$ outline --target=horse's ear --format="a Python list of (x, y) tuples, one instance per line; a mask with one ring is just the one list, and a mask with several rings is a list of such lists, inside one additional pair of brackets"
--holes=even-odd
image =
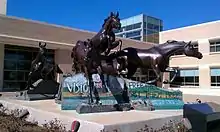
[(44, 43), (43, 47), (46, 47), (47, 43)]
[(184, 46), (186, 47), (190, 45), (191, 43), (191, 41), (190, 41)]
[(43, 46), (42, 43), (43, 42), (39, 42), (39, 47), (46, 47), (46, 43), (45, 42)]
[(116, 17), (117, 19), (119, 16), (119, 12), (117, 10)]
[(112, 11), (110, 14), (110, 17), (114, 16), (114, 13)]

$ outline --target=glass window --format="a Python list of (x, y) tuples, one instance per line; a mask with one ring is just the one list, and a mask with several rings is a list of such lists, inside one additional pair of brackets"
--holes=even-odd
[(141, 24), (143, 23), (138, 23), (130, 25), (129, 25), (125, 27), (125, 30), (128, 31), (134, 29), (136, 29), (141, 28)]
[(154, 29), (154, 25), (150, 23), (147, 23), (147, 28), (150, 29)]
[[(173, 82), (173, 84), (177, 84), (175, 85), (171, 85), (171, 87), (178, 87), (178, 85), (181, 86), (199, 86), (199, 73), (197, 69), (182, 69), (180, 70), (179, 70), (177, 75)], [(172, 74), (170, 74), (170, 80), (173, 77), (174, 73)]]
[(17, 51), (18, 60), (31, 60), (32, 58), (32, 52), (23, 51), (19, 51), (18, 53)]
[(220, 40), (209, 40), (210, 46), (210, 52), (220, 52)]
[(147, 35), (147, 30), (145, 28), (143, 31), (144, 35)]
[(12, 82), (4, 81), (3, 86), (3, 90), (6, 91), (11, 91), (9, 92), (13, 91), (21, 89), (20, 88), (20, 86), (18, 82)]
[[(36, 58), (39, 49), (37, 48), (27, 47), (12, 45), (5, 45), (5, 49), (4, 66), (4, 88), (7, 88), (3, 90), (6, 91), (13, 91), (13, 89), (17, 89), (24, 88), (24, 83), (25, 85), (28, 78), (28, 76), (30, 69), (32, 60)], [(52, 61), (54, 58), (54, 50), (48, 49), (47, 52), (46, 56), (47, 56), (49, 61)]]
[(147, 42), (158, 43), (159, 43), (159, 33), (153, 33), (155, 34), (151, 34), (147, 35)]
[(141, 32), (140, 30), (136, 31), (126, 33), (126, 37), (130, 38), (131, 37), (140, 36)]
[(16, 70), (17, 61), (15, 60), (4, 60), (4, 69), (7, 70)]
[(137, 23), (136, 25), (135, 23), (133, 29), (141, 28), (141, 23)]
[(219, 52), (220, 50), (220, 45), (216, 45), (216, 52)]
[(220, 86), (220, 68), (212, 68), (210, 69), (211, 79), (211, 86)]
[(143, 27), (144, 28), (146, 29), (147, 28), (147, 24), (148, 23), (144, 22)]
[(24, 75), (25, 73), (25, 80), (28, 80), (29, 72), (25, 72)]
[(120, 31), (121, 30), (113, 29), (114, 34), (115, 33), (119, 33)]
[(31, 61), (26, 61), (18, 60), (17, 65), (17, 70), (22, 70), (29, 71), (31, 66)]
[(141, 40), (141, 37), (133, 37), (135, 38), (130, 38), (136, 40)]
[(6, 48), (5, 53), (4, 59), (11, 60), (17, 60), (17, 51), (13, 50), (9, 50), (7, 49)]
[(17, 80), (17, 72), (15, 71), (4, 71), (4, 80)]
[(154, 25), (154, 30), (160, 31), (159, 30), (159, 26), (158, 25)]
[(160, 31), (163, 31), (163, 26), (160, 26)]
[(151, 34), (155, 34), (156, 32), (151, 30), (147, 30), (147, 34), (150, 35)]
[(17, 73), (17, 81), (25, 81), (25, 72), (19, 71)]
[(133, 29), (133, 25), (128, 25), (130, 26), (126, 26), (125, 29), (127, 31), (132, 30)]

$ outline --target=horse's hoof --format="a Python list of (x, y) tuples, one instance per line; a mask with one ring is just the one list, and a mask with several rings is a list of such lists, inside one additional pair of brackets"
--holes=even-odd
[(163, 84), (168, 84), (169, 82), (170, 81), (167, 80), (163, 81)]
[(98, 105), (102, 105), (101, 101), (98, 101), (94, 104)]
[(29, 90), (34, 90), (34, 88), (30, 87)]

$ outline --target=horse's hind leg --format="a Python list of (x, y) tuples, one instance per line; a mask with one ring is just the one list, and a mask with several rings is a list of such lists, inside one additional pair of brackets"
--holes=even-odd
[(89, 94), (90, 100), (89, 98), (89, 103), (93, 103), (93, 101), (94, 103), (92, 94), (93, 86), (92, 75), (88, 73), (87, 67), (85, 65), (84, 68), (85, 76), (88, 80), (89, 86)]
[[(104, 74), (102, 72), (100, 75), (100, 78), (102, 82), (102, 88), (106, 91), (104, 92), (108, 92), (107, 87), (106, 89), (107, 85), (105, 81)], [(107, 76), (108, 76), (108, 75), (107, 74)]]
[(127, 78), (130, 79), (131, 79), (131, 78), (135, 73), (137, 70), (137, 66), (133, 65), (128, 65), (127, 71), (128, 69)]
[(177, 73), (178, 73), (177, 69), (172, 67), (167, 67), (169, 68), (166, 68), (165, 72), (171, 72), (169, 73), (174, 72), (174, 74), (171, 80), (169, 81), (167, 80), (163, 82), (164, 84), (171, 83), (173, 82), (176, 77)]
[(149, 84), (156, 83), (154, 82), (161, 81), (161, 78), (160, 74), (161, 72), (158, 66), (159, 65), (153, 65), (152, 68), (156, 75), (156, 78), (152, 80), (146, 82)]

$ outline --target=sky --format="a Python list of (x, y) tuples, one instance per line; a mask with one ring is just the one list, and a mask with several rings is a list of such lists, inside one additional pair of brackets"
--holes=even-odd
[(164, 26), (164, 30), (174, 29), (176, 28), (218, 20), (220, 20), (220, 0), (7, 0), (7, 16), (15, 16), (55, 24), (86, 30), (93, 31), (98, 31), (103, 23), (105, 18), (109, 15), (112, 10), (114, 12), (119, 11), (121, 19), (136, 15), (143, 13), (163, 20)]

